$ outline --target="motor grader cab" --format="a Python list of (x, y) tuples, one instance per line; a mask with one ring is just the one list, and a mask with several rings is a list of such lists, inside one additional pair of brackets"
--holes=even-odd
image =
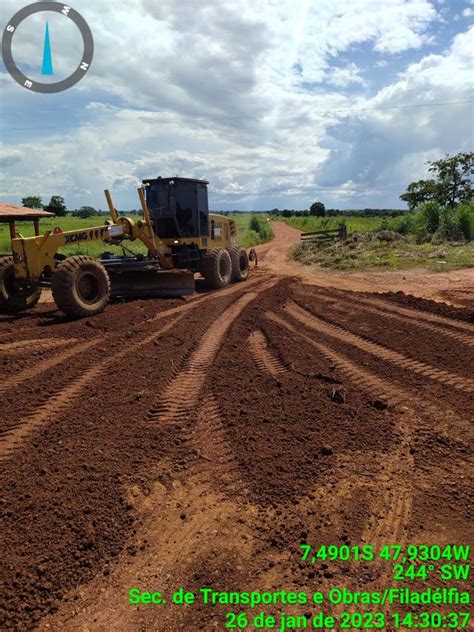
[[(0, 258), (0, 313), (14, 313), (33, 307), (37, 302), (46, 277), (50, 276), (53, 298), (60, 310), (72, 317), (78, 318), (101, 313), (112, 296), (182, 296), (195, 292), (194, 275), (199, 272), (211, 288), (219, 289), (233, 282), (245, 280), (248, 275), (248, 253), (236, 243), (236, 229), (234, 221), (223, 216), (208, 213), (207, 181), (175, 177), (143, 180), (143, 188), (137, 189), (144, 217), (137, 221), (119, 215), (114, 207), (109, 191), (105, 192), (111, 218), (99, 226), (64, 232), (59, 227), (42, 235), (35, 229), (35, 236), (26, 238), (11, 227), (12, 256)], [(65, 256), (58, 253), (61, 247), (101, 239), (107, 246), (122, 246), (122, 256), (107, 250), (97, 259), (82, 255)], [(147, 254), (137, 254), (122, 242), (126, 240), (131, 241), (139, 240), (147, 247)]]

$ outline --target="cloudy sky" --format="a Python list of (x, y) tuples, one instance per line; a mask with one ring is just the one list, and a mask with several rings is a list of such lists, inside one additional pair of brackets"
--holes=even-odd
[[(71, 4), (88, 21), (95, 40), (94, 60), (85, 78), (69, 91), (50, 95), (32, 93), (16, 84), (0, 64), (1, 129), (0, 166), (0, 198), (17, 204), (27, 194), (63, 195), (70, 210), (85, 204), (104, 208), (103, 188), (111, 188), (117, 208), (137, 208), (136, 188), (143, 178), (176, 175), (209, 179), (212, 209), (306, 208), (318, 198), (330, 208), (403, 207), (398, 198), (410, 181), (425, 176), (425, 162), (453, 152), (473, 150), (473, 35), (474, 3), (463, 0), (121, 0), (72, 0)], [(75, 26), (67, 19), (48, 11), (26, 19), (13, 36), (13, 55), (25, 74), (42, 81), (62, 79), (79, 65), (83, 43)], [(46, 20), (49, 24), (54, 74), (50, 79), (40, 75)], [(29, 1), (1, 0), (0, 25), (3, 30), (11, 17)]]

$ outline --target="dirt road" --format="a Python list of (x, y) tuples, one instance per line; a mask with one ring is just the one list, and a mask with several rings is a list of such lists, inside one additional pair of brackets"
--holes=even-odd
[(275, 239), (258, 247), (260, 265), (271, 272), (281, 275), (296, 276), (307, 284), (353, 291), (386, 292), (402, 292), (419, 297), (441, 301), (460, 306), (472, 306), (474, 299), (474, 273), (472, 269), (468, 269), (434, 273), (426, 268), (415, 268), (404, 270), (395, 270), (371, 269), (359, 272), (344, 272), (328, 271), (300, 264), (290, 260), (288, 256), (288, 249), (299, 240), (300, 232), (280, 221), (273, 221), (272, 225), (275, 235)]
[[(474, 340), (473, 310), (391, 292), (383, 296), (367, 286), (360, 292), (285, 277), (285, 246), (295, 237), (283, 227), (274, 243), (260, 247), (260, 264), (249, 280), (216, 293), (198, 294), (186, 301), (154, 300), (112, 304), (100, 317), (70, 323), (47, 303), (22, 317), (0, 319), (0, 435), (2, 566), (4, 585), (0, 629), (104, 632), (224, 629), (225, 613), (243, 609), (237, 606), (130, 605), (130, 588), (170, 595), (180, 587), (197, 592), (203, 586), (222, 591), (270, 590), (325, 591), (335, 586), (376, 591), (391, 585), (386, 564), (335, 562), (312, 564), (301, 561), (299, 544), (441, 544), (463, 544), (472, 519), (470, 499), (469, 424), (474, 388), (471, 371)], [(321, 609), (320, 605), (287, 606), (288, 611), (309, 616)], [(337, 613), (339, 606), (329, 605), (324, 611)], [(267, 606), (264, 611), (278, 612), (279, 606)]]

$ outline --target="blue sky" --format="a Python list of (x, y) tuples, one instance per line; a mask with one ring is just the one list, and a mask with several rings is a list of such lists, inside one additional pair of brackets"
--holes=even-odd
[[(389, 0), (385, 2), (316, 0), (183, 0), (179, 5), (171, 0), (77, 1), (71, 5), (85, 17), (94, 35), (95, 51), (92, 67), (82, 82), (66, 92), (50, 95), (33, 94), (17, 85), (0, 66), (1, 128), (0, 165), (0, 199), (18, 204), (24, 195), (40, 194), (46, 202), (52, 194), (62, 195), (71, 209), (84, 205), (104, 208), (103, 188), (111, 188), (118, 208), (137, 208), (136, 188), (145, 177), (177, 175), (209, 179), (211, 206), (215, 209), (307, 208), (317, 198), (331, 208), (403, 207), (398, 198), (411, 180), (426, 176), (426, 162), (448, 153), (473, 150), (473, 87), (473, 3), (462, 0)], [(76, 29), (67, 19), (49, 12), (26, 20), (13, 38), (15, 61), (39, 80), (45, 25), (48, 19), (55, 75), (51, 81), (67, 75), (81, 57), (81, 40)], [(25, 3), (14, 0), (3, 0), (0, 9), (1, 28)]]

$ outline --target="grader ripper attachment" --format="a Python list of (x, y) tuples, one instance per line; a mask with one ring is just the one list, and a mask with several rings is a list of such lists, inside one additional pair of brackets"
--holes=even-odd
[[(143, 180), (143, 188), (137, 189), (144, 217), (137, 221), (118, 215), (108, 191), (105, 193), (111, 217), (100, 226), (64, 232), (58, 227), (41, 235), (35, 220), (35, 236), (27, 238), (16, 232), (15, 221), (10, 218), (12, 256), (0, 257), (0, 313), (13, 313), (32, 308), (39, 300), (42, 285), (50, 278), (53, 297), (59, 309), (71, 317), (78, 318), (94, 315), (103, 311), (112, 296), (182, 296), (195, 292), (194, 273), (200, 273), (211, 288), (223, 288), (231, 282), (246, 280), (248, 273), (248, 253), (236, 244), (236, 229), (234, 221), (222, 216), (208, 213), (207, 181), (175, 177)], [(97, 259), (82, 255), (65, 257), (57, 252), (62, 246), (101, 240), (107, 245), (122, 246), (123, 256), (106, 251)], [(147, 254), (135, 254), (123, 245), (123, 240), (140, 241), (147, 247)]]

